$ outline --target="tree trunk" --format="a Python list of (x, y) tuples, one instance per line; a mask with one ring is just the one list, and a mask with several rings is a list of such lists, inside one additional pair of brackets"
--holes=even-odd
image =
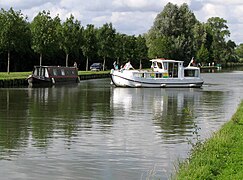
[(66, 67), (68, 67), (68, 62), (69, 54), (66, 54)]
[(86, 71), (88, 71), (88, 66), (89, 58), (87, 56), (86, 63)]
[(7, 71), (8, 75), (10, 72), (10, 51), (8, 51), (8, 58)]
[(42, 53), (40, 53), (40, 66), (42, 66)]
[(103, 72), (105, 69), (106, 57), (104, 57), (103, 66)]

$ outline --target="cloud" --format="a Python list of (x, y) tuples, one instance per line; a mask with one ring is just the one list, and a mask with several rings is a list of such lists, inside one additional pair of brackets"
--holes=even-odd
[(35, 7), (42, 6), (43, 4), (50, 3), (54, 5), (58, 4), (59, 0), (36, 0), (32, 1), (28, 0), (4, 0), (0, 1), (0, 7), (3, 7), (5, 9), (9, 9), (10, 7), (14, 7), (14, 9), (19, 10), (25, 9), (29, 9)]

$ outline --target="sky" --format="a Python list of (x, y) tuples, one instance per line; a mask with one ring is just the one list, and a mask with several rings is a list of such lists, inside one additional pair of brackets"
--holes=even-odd
[(157, 14), (163, 11), (164, 6), (169, 2), (179, 5), (186, 3), (193, 12), (198, 20), (201, 22), (206, 22), (211, 17), (219, 17), (227, 20), (227, 25), (229, 28), (231, 34), (229, 39), (234, 41), (237, 44), (243, 43), (243, 0), (0, 0), (0, 8), (7, 10), (11, 7), (16, 11), (20, 9), (22, 13), (27, 16), (29, 21), (32, 21), (35, 16), (40, 12), (44, 10), (49, 10), (53, 18), (58, 14), (60, 18), (64, 21), (72, 14), (74, 15), (75, 19), (79, 20), (84, 27), (88, 24), (93, 24), (97, 27), (99, 27), (106, 23), (111, 23), (117, 32), (124, 33), (130, 35), (137, 35), (146, 33), (151, 27)]

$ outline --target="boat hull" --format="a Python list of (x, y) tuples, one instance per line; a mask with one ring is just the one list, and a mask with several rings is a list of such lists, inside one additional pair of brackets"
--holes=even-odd
[(30, 86), (49, 86), (63, 84), (72, 84), (77, 83), (80, 81), (77, 68), (73, 67), (69, 67), (53, 66), (35, 66), (32, 73), (27, 79)]
[(200, 78), (151, 78), (137, 77), (133, 75), (139, 71), (134, 71), (128, 70), (123, 72), (119, 71), (115, 71), (111, 72), (111, 79), (113, 84), (118, 87), (140, 87), (159, 88), (178, 88), (182, 87), (187, 88), (193, 88), (191, 87), (199, 88), (202, 86), (203, 82), (204, 81)]

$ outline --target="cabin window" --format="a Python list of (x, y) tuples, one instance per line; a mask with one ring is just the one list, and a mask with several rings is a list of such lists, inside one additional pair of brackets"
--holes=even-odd
[(157, 68), (157, 62), (156, 61), (152, 63), (152, 67), (155, 68)]
[(53, 75), (56, 76), (57, 76), (57, 69), (53, 69)]
[(66, 70), (66, 74), (68, 77), (71, 73), (69, 69)]
[(45, 68), (41, 68), (40, 71), (41, 69), (40, 76), (44, 77), (45, 75)]
[(156, 63), (158, 64), (158, 68), (161, 69), (162, 69), (162, 64), (160, 63)]
[(199, 77), (199, 70), (190, 69), (186, 69), (184, 72), (185, 77)]
[(167, 70), (168, 68), (168, 64), (169, 63), (165, 62), (162, 64), (164, 65), (164, 69)]
[(61, 75), (64, 76), (65, 76), (65, 72), (64, 69), (61, 69)]
[(61, 70), (59, 69), (57, 69), (57, 75), (60, 76), (61, 76)]
[(45, 77), (49, 77), (48, 71), (46, 67), (45, 70)]
[(35, 68), (34, 73), (35, 76), (39, 76), (39, 68)]
[(173, 63), (175, 62), (171, 63), (168, 63), (168, 71), (169, 77), (173, 78), (177, 78), (178, 76), (178, 63)]

